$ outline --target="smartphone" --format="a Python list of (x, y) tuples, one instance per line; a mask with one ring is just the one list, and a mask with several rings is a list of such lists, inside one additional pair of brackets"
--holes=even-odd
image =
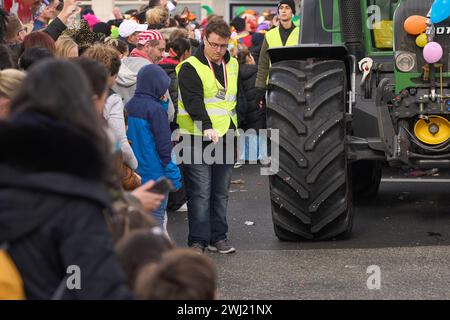
[(149, 192), (151, 192), (159, 194), (167, 194), (172, 191), (174, 191), (174, 188), (172, 183), (169, 179), (165, 177), (161, 177), (155, 182), (154, 186), (150, 189), (149, 188)]

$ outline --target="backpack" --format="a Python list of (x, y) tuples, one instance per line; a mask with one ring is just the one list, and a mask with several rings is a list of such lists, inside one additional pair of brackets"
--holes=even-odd
[(10, 256), (7, 251), (8, 245), (7, 243), (0, 247), (0, 300), (25, 300), (25, 292), (24, 287), (23, 280), (15, 264)]

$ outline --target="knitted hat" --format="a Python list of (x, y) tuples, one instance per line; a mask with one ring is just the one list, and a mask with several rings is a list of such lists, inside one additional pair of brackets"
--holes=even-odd
[(138, 43), (142, 45), (145, 45), (148, 41), (155, 40), (165, 40), (161, 33), (157, 30), (147, 30), (149, 31), (144, 31), (139, 34), (139, 38)]
[(281, 0), (278, 5), (278, 11), (280, 7), (280, 6), (284, 4), (289, 6), (291, 9), (293, 13), (294, 16), (296, 13), (296, 9), (294, 0)]
[(244, 19), (240, 17), (236, 17), (231, 21), (230, 25), (234, 27), (235, 28), (237, 32), (241, 32), (245, 30), (246, 28), (246, 23), (245, 19)]

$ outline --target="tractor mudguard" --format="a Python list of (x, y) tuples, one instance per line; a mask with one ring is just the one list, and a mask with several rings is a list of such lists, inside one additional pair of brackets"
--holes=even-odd
[(316, 60), (340, 60), (344, 62), (346, 67), (347, 79), (350, 79), (352, 70), (351, 65), (352, 65), (348, 50), (344, 45), (316, 44), (301, 44), (299, 45), (284, 47), (278, 47), (269, 49), (268, 51), (270, 58), (272, 64), (282, 61), (291, 60), (306, 60), (312, 58)]

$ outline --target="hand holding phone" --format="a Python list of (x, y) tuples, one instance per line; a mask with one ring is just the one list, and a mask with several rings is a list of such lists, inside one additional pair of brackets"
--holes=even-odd
[(164, 177), (160, 177), (155, 183), (153, 187), (148, 190), (150, 192), (156, 193), (159, 194), (167, 194), (170, 192), (175, 190), (173, 186), (171, 181), (168, 178)]
[(148, 181), (148, 182), (132, 191), (131, 194), (138, 199), (141, 203), (145, 211), (151, 211), (155, 210), (159, 207), (160, 207), (162, 201), (164, 200), (165, 196), (161, 194), (157, 194), (149, 191), (154, 186), (155, 182), (153, 181)]

